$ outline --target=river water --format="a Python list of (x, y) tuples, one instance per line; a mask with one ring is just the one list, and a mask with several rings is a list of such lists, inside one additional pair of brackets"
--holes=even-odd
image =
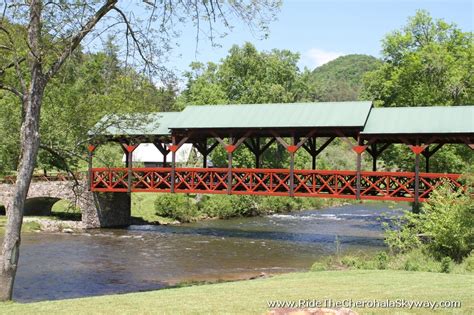
[(212, 220), (176, 226), (132, 226), (127, 229), (105, 229), (79, 234), (60, 234), (32, 233), (23, 236), (19, 269), (15, 284), (14, 299), (23, 302), (81, 297), (86, 296), (131, 292), (163, 288), (183, 281), (249, 278), (263, 273), (276, 273), (305, 270), (309, 269), (312, 263), (336, 252), (373, 251), (383, 249), (381, 223), (408, 206), (401, 204), (392, 209), (385, 204), (359, 204), (318, 210), (260, 217), (225, 220)]

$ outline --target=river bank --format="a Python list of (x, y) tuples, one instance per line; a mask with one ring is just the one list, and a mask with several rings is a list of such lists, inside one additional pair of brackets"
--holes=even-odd
[[(394, 300), (439, 302), (446, 301), (460, 301), (461, 308), (441, 308), (439, 304), (436, 310), (441, 313), (462, 313), (466, 314), (474, 312), (474, 301), (471, 290), (474, 283), (474, 275), (468, 275), (382, 270), (349, 270), (347, 271), (332, 271), (293, 273), (262, 279), (158, 290), (154, 291), (54, 301), (39, 302), (23, 304), (19, 303), (0, 303), (0, 313), (5, 314), (139, 314), (147, 313), (178, 314), (190, 313), (195, 314), (264, 314), (269, 311), (268, 302), (277, 300), (298, 301), (301, 299), (341, 301), (345, 300), (356, 301), (381, 301)], [(429, 308), (359, 308), (352, 308), (360, 314), (386, 313), (399, 312), (413, 314), (430, 314), (434, 311)]]
[(254, 217), (282, 213), (288, 213), (297, 211), (321, 209), (331, 207), (360, 203), (353, 200), (337, 199), (289, 197), (279, 196), (280, 197), (232, 195), (155, 194), (143, 193), (134, 193), (132, 196), (132, 217), (154, 224), (173, 224), (191, 222), (213, 219), (226, 219), (238, 217)]

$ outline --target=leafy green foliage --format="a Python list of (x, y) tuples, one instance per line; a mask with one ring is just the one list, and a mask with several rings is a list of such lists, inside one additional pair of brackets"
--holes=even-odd
[(224, 195), (216, 195), (214, 196), (205, 196), (208, 198), (203, 198), (199, 203), (199, 207), (202, 212), (209, 217), (226, 218), (241, 216), (247, 216), (256, 215), (258, 210), (258, 198), (254, 196), (248, 196), (244, 195), (242, 196), (230, 195), (232, 196)]
[(341, 256), (335, 255), (327, 257), (316, 262), (311, 266), (311, 271), (337, 270), (346, 269), (373, 270), (393, 270), (416, 271), (444, 273), (470, 273), (474, 270), (473, 255), (472, 254), (461, 263), (457, 263), (448, 257), (438, 260), (428, 253), (421, 249), (416, 249), (405, 253), (391, 254), (381, 251), (375, 254), (368, 254), (364, 252), (359, 252), (348, 254)]
[(184, 222), (193, 221), (204, 218), (219, 218), (244, 217), (267, 214), (286, 212), (295, 210), (312, 209), (317, 209), (332, 203), (333, 201), (315, 198), (268, 197), (264, 196), (236, 195), (198, 195), (200, 196), (177, 194), (160, 194), (156, 197), (155, 206), (156, 215), (172, 218)]
[(197, 218), (198, 210), (195, 201), (183, 194), (161, 194), (155, 201), (155, 208), (157, 215), (169, 217), (178, 220), (182, 222), (188, 222), (193, 221)]
[(423, 207), (419, 224), (421, 229), (426, 233), (430, 240), (427, 245), (430, 252), (437, 257), (448, 256), (459, 262), (474, 249), (474, 199), (460, 190), (454, 190), (448, 185), (444, 185), (433, 192), (428, 203)]
[(450, 273), (452, 269), (452, 259), (449, 257), (445, 257), (441, 259), (441, 272), (446, 273)]
[(447, 256), (458, 262), (459, 262), (474, 249), (474, 231), (472, 228), (474, 225), (474, 199), (460, 189), (454, 190), (448, 183), (441, 186), (432, 193), (429, 201), (422, 208), (420, 213), (416, 214), (407, 212), (400, 220), (395, 221), (395, 226), (386, 230), (386, 242), (393, 251), (398, 252), (405, 253), (417, 248), (424, 248), (435, 257), (439, 259)]
[(434, 20), (427, 11), (419, 10), (414, 17), (410, 17), (407, 24), (403, 29), (395, 31), (385, 37), (382, 52), (384, 63), (380, 68), (367, 74), (364, 79), (364, 97), (373, 99), (383, 106), (415, 106), (472, 104), (474, 100), (474, 78), (472, 71), (474, 46), (472, 32), (462, 32), (455, 24), (449, 24), (442, 20)]
[(241, 47), (235, 45), (230, 49), (227, 57), (221, 60), (220, 64), (210, 63), (206, 65), (199, 63), (191, 63), (191, 70), (185, 74), (188, 80), (187, 86), (180, 100), (182, 104), (217, 104), (274, 103), (286, 103), (301, 100), (305, 90), (305, 86), (297, 66), (299, 55), (286, 50), (273, 50), (269, 52), (260, 52), (250, 43), (246, 43)]
[[(158, 88), (147, 78), (122, 65), (117, 56), (118, 50), (110, 38), (104, 51), (95, 53), (83, 53), (78, 50), (64, 66), (56, 78), (51, 80), (45, 92), (42, 109), (41, 122), (41, 146), (36, 167), (47, 170), (56, 169), (62, 170), (77, 169), (86, 155), (86, 147), (88, 139), (88, 132), (105, 114), (118, 113), (164, 111), (174, 109), (174, 101), (176, 93), (172, 85)], [(3, 140), (0, 152), (0, 173), (16, 169), (19, 152), (18, 137), (20, 125), (20, 107), (17, 100), (10, 95), (0, 91), (0, 136)], [(116, 145), (117, 149), (114, 156), (121, 160), (121, 149)], [(110, 160), (111, 156), (105, 155), (102, 157)]]

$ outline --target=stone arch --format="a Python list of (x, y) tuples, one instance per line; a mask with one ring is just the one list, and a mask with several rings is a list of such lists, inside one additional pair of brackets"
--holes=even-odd
[[(27, 206), (32, 210), (43, 210), (39, 212), (35, 211), (29, 211), (30, 215), (47, 215), (51, 213), (51, 209), (54, 204), (60, 200), (66, 200), (81, 210), (81, 220), (84, 228), (114, 227), (127, 226), (130, 224), (131, 212), (131, 203), (130, 194), (125, 192), (121, 193), (95, 192), (88, 191), (87, 186), (87, 182), (83, 181), (78, 182), (68, 181), (46, 181), (44, 182), (32, 182), (27, 197)], [(14, 186), (10, 184), (4, 184), (0, 183), (0, 205), (4, 204), (13, 195)], [(25, 211), (26, 216), (29, 212)]]
[(47, 196), (43, 197), (39, 197), (27, 198), (25, 202), (24, 209), (24, 216), (50, 216), (53, 205), (62, 199), (55, 197), (50, 197)]

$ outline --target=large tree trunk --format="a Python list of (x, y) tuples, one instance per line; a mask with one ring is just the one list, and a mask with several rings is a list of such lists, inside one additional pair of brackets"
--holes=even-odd
[(0, 275), (0, 300), (4, 301), (12, 299), (12, 292), (18, 263), (20, 243), (21, 239), (20, 235), (23, 217), (23, 210), (35, 164), (39, 146), (39, 118), (44, 88), (41, 77), (36, 79), (37, 82), (32, 84), (29, 95), (25, 98), (24, 105), (25, 111), (21, 129), (21, 154), (19, 162), (17, 178), (16, 184), (13, 195), (6, 208), (7, 222), (2, 249), (2, 257)]
[(41, 35), (40, 24), (42, 4), (39, 0), (32, 0), (30, 3), (30, 19), (28, 27), (29, 63), (31, 74), (30, 84), (28, 90), (24, 92), (22, 108), (22, 122), (20, 134), (21, 147), (19, 163), (17, 171), (17, 179), (13, 195), (8, 203), (6, 208), (7, 222), (2, 249), (2, 255), (0, 275), (0, 301), (11, 300), (18, 262), (21, 237), (21, 229), (23, 217), (23, 210), (29, 187), (35, 166), (39, 145), (39, 133), (40, 113), (43, 96), (46, 83), (42, 70), (41, 55), (39, 48), (39, 39)]

